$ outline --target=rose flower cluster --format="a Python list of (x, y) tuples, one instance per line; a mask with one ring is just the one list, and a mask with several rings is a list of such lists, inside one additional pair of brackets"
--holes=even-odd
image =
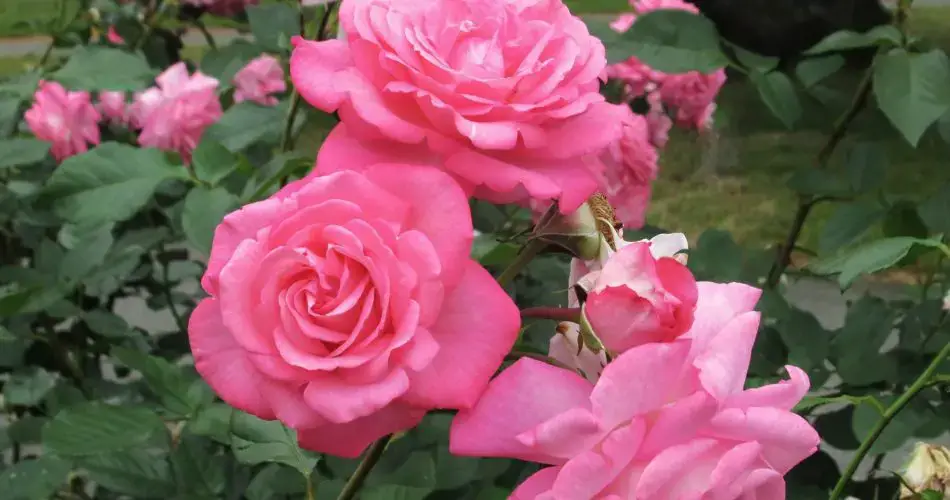
[[(290, 67), (292, 82), (306, 102), (341, 119), (320, 149), (314, 171), (268, 198), (228, 214), (217, 229), (202, 287), (208, 294), (189, 318), (189, 336), (198, 371), (226, 403), (262, 418), (279, 420), (295, 431), (303, 448), (344, 457), (357, 457), (376, 439), (414, 427), (429, 410), (458, 410), (450, 432), (450, 450), (457, 455), (514, 458), (545, 465), (512, 494), (517, 499), (784, 499), (784, 474), (816, 450), (820, 438), (807, 421), (790, 411), (810, 388), (805, 372), (789, 365), (787, 381), (750, 389), (743, 387), (759, 322), (755, 306), (761, 292), (744, 284), (697, 282), (685, 264), (686, 237), (666, 234), (649, 241), (626, 242), (618, 232), (595, 233), (597, 252), (573, 259), (568, 306), (578, 314), (552, 332), (549, 355), (556, 363), (523, 357), (498, 373), (519, 335), (522, 314), (504, 289), (470, 255), (474, 235), (469, 197), (542, 209), (565, 220), (590, 208), (600, 192), (628, 228), (642, 225), (659, 154), (671, 123), (705, 127), (723, 75), (663, 75), (633, 60), (608, 69), (603, 45), (560, 0), (344, 0), (340, 5), (341, 37), (324, 42), (295, 38)], [(140, 142), (186, 154), (220, 108), (210, 101), (217, 81), (173, 67), (121, 114), (121, 98), (109, 97), (101, 112), (141, 129)], [(85, 123), (84, 133), (59, 148), (65, 156), (92, 142), (98, 115), (87, 100), (59, 90), (36, 106)], [(280, 67), (262, 60), (251, 64), (235, 78), (240, 97), (269, 105)], [(631, 98), (645, 96), (652, 105), (648, 114), (635, 114), (627, 104), (609, 104), (598, 90), (605, 75), (623, 79)], [(683, 3), (643, 1), (636, 9), (687, 8)], [(52, 128), (58, 120), (33, 119)], [(168, 127), (172, 115), (184, 126)]]

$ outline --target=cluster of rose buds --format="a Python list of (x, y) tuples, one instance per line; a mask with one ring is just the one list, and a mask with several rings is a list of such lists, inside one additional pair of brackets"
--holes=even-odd
[[(320, 149), (314, 171), (270, 197), (229, 214), (217, 229), (202, 287), (208, 294), (191, 316), (188, 330), (198, 372), (227, 403), (265, 419), (278, 419), (296, 431), (303, 448), (346, 457), (357, 457), (373, 440), (413, 427), (434, 408), (459, 410), (450, 433), (450, 451), (461, 455), (510, 457), (548, 465), (519, 486), (512, 498), (599, 498), (669, 500), (680, 498), (785, 498), (784, 474), (817, 449), (818, 435), (806, 420), (790, 411), (810, 388), (807, 375), (788, 365), (789, 380), (748, 390), (743, 389), (759, 321), (755, 306), (761, 291), (742, 284), (697, 282), (685, 264), (686, 237), (664, 234), (649, 241), (625, 242), (605, 198), (617, 206), (620, 219), (633, 218), (625, 202), (643, 195), (637, 187), (655, 176), (656, 146), (665, 136), (625, 105), (609, 105), (597, 89), (606, 64), (604, 47), (560, 1), (502, 2), (491, 0), (345, 0), (340, 7), (342, 38), (317, 42), (295, 38), (291, 78), (305, 101), (342, 119)], [(569, 304), (577, 314), (551, 334), (550, 363), (523, 357), (493, 378), (512, 348), (521, 327), (519, 307), (470, 255), (474, 235), (468, 198), (539, 208), (534, 237), (573, 251)]]
[[(118, 91), (103, 91), (98, 93), (98, 102), (94, 107), (90, 94), (84, 91), (68, 91), (56, 82), (42, 82), (34, 96), (34, 104), (25, 116), (30, 129), (38, 138), (51, 142), (53, 155), (59, 161), (87, 150), (89, 144), (97, 145), (100, 141), (99, 123), (128, 127), (138, 132), (138, 141), (140, 145), (179, 153), (186, 162), (190, 161), (191, 153), (197, 146), (205, 130), (222, 117), (222, 108), (218, 93), (219, 81), (198, 71), (190, 75), (184, 62), (179, 62), (171, 66), (156, 78), (156, 85), (134, 95), (131, 103), (127, 102), (126, 93)], [(284, 92), (286, 88), (283, 69), (276, 58), (265, 54), (251, 61), (235, 75), (233, 82), (235, 87), (234, 102), (252, 101), (265, 106), (277, 105), (275, 94)]]

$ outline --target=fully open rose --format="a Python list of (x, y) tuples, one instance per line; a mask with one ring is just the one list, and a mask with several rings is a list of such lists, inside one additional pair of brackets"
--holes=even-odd
[[(597, 154), (619, 136), (623, 109), (609, 105), (599, 93), (599, 76), (606, 64), (604, 47), (559, 0), (496, 1), (492, 0), (349, 0), (341, 4), (340, 19), (346, 38), (317, 42), (296, 38), (291, 63), (291, 77), (302, 96), (319, 109), (338, 112), (342, 122), (333, 130), (319, 152), (317, 172), (324, 173), (340, 167), (353, 168), (394, 158), (410, 161), (426, 161), (448, 171), (471, 194), (499, 203), (557, 199), (565, 213), (574, 210), (597, 189), (597, 174), (602, 168)], [(347, 154), (352, 159), (344, 164), (338, 161)]]
[(450, 177), (436, 169), (399, 164), (373, 166), (363, 173), (341, 172), (294, 183), (265, 201), (248, 205), (226, 217), (216, 231), (210, 260), (201, 284), (211, 296), (200, 303), (189, 321), (189, 336), (198, 371), (227, 403), (265, 419), (278, 419), (297, 430), (302, 447), (353, 458), (374, 439), (416, 425), (428, 409), (463, 408), (473, 405), (515, 341), (520, 324), (517, 307), (486, 271), (469, 258), (473, 229), (466, 196)]
[(809, 389), (808, 377), (798, 368), (787, 366), (791, 380), (744, 391), (743, 387), (760, 318), (753, 310), (760, 291), (741, 284), (700, 283), (696, 320), (687, 335), (673, 342), (644, 344), (628, 350), (609, 363), (595, 384), (570, 371), (531, 359), (522, 359), (495, 378), (475, 408), (458, 413), (451, 430), (450, 449), (460, 455), (511, 457), (550, 465), (527, 479), (511, 496), (517, 499), (602, 499), (697, 500), (705, 498), (779, 500), (785, 499), (784, 473), (817, 450), (819, 436), (806, 420), (790, 411)]

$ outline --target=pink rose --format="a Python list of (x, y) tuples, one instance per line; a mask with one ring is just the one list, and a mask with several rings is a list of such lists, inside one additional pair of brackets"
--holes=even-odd
[(609, 146), (602, 156), (606, 168), (601, 183), (601, 189), (615, 210), (616, 217), (628, 228), (639, 228), (643, 226), (654, 180), (657, 176), (659, 155), (653, 142), (657, 129), (651, 129), (651, 122), (644, 116), (636, 114), (624, 103), (619, 106), (625, 115), (621, 137)]
[(664, 103), (675, 111), (675, 119), (680, 126), (702, 130), (708, 129), (712, 124), (712, 116), (715, 110), (715, 99), (726, 80), (725, 70), (720, 69), (713, 73), (707, 74), (696, 72), (668, 76), (659, 87), (659, 92)]
[(297, 430), (301, 445), (312, 450), (355, 458), (373, 439), (417, 425), (426, 411), (435, 408), (467, 408), (474, 404), (514, 343), (520, 327), (519, 310), (488, 273), (469, 257), (474, 232), (466, 196), (449, 176), (433, 168), (401, 164), (372, 166), (363, 172), (339, 172), (292, 183), (269, 199), (249, 205), (227, 216), (216, 230), (209, 265), (201, 285), (212, 297), (203, 300), (190, 318), (189, 336), (198, 371), (228, 404), (265, 419), (278, 419)]
[(142, 129), (139, 138), (139, 143), (144, 146), (153, 147), (169, 151), (177, 151), (186, 162), (190, 161), (191, 152), (196, 148), (205, 129), (221, 117), (222, 109), (217, 94), (218, 81), (199, 72), (189, 76), (185, 63), (181, 62), (168, 68), (156, 78), (157, 86), (137, 94), (134, 102), (130, 108), (130, 117), (133, 124)]
[(447, 170), (468, 193), (499, 203), (558, 199), (566, 214), (581, 205), (597, 188), (598, 154), (620, 134), (621, 113), (599, 94), (599, 76), (606, 64), (604, 47), (559, 0), (512, 1), (478, 0), (347, 0), (341, 4), (340, 19), (346, 39), (314, 42), (296, 38), (291, 63), (291, 77), (304, 99), (323, 111), (339, 111), (342, 122), (331, 133), (320, 152), (316, 168), (323, 174), (335, 168), (358, 169), (378, 161), (423, 161)]
[(97, 145), (100, 141), (100, 134), (98, 126), (100, 115), (92, 105), (89, 93), (84, 91), (67, 91), (58, 82), (40, 81), (38, 88), (34, 95), (34, 102), (31, 108), (27, 110), (24, 117), (30, 129), (37, 138), (52, 143), (51, 153), (58, 162), (75, 154), (86, 152), (89, 144)]
[(279, 61), (272, 56), (265, 54), (256, 58), (251, 61), (235, 75), (233, 81), (236, 89), (234, 95), (234, 102), (242, 102), (246, 100), (253, 101), (266, 106), (274, 106), (279, 102), (272, 94), (285, 92), (286, 88), (284, 73)]
[(121, 45), (125, 44), (124, 38), (119, 35), (116, 30), (114, 26), (109, 26), (106, 37), (109, 42), (115, 45)]
[(125, 124), (128, 118), (127, 111), (127, 107), (125, 97), (125, 93), (120, 91), (101, 91), (99, 94), (99, 102), (97, 108), (103, 119), (118, 124)]
[(760, 291), (742, 284), (701, 284), (697, 321), (687, 337), (670, 343), (645, 344), (628, 350), (608, 364), (596, 385), (572, 372), (525, 357), (494, 379), (475, 408), (461, 411), (452, 424), (449, 449), (457, 455), (507, 457), (550, 465), (527, 479), (513, 494), (512, 499), (638, 499), (665, 500), (711, 498), (785, 499), (784, 473), (816, 451), (820, 438), (807, 421), (790, 411), (809, 389), (808, 377), (797, 367), (787, 366), (791, 380), (750, 390), (742, 390), (760, 317), (753, 310)]

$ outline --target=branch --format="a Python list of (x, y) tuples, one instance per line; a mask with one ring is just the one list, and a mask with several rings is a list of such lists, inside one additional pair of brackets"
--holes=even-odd
[(372, 444), (363, 460), (359, 464), (356, 470), (347, 482), (336, 500), (350, 500), (354, 498), (361, 488), (365, 480), (368, 475), (378, 462), (391, 439), (393, 435), (388, 435), (381, 438)]

